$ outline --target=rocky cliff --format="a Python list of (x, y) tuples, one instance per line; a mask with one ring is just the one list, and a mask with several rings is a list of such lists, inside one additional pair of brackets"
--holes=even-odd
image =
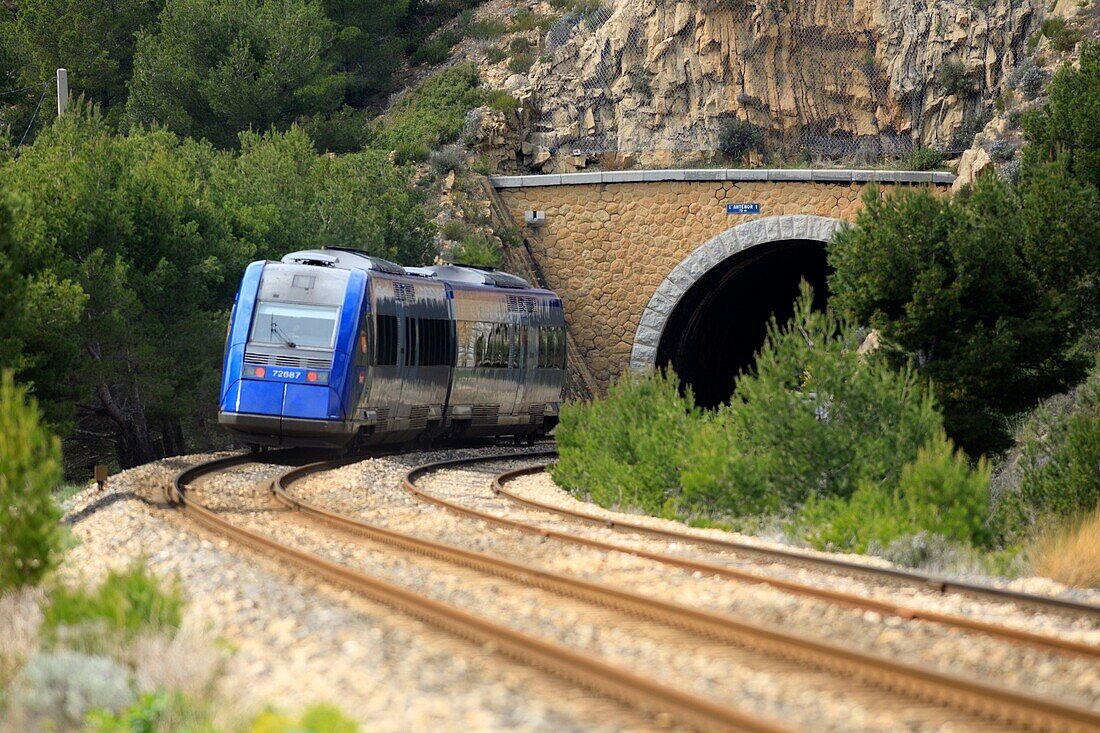
[(683, 164), (713, 157), (722, 131), (740, 119), (749, 144), (774, 163), (783, 160), (848, 160), (865, 166), (922, 145), (960, 152), (985, 122), (1005, 78), (1021, 60), (1026, 39), (1043, 9), (1033, 0), (701, 0), (612, 0), (597, 12), (567, 14), (543, 39), (542, 55), (530, 73), (530, 87), (519, 91), (525, 110), (518, 161), (545, 172), (567, 172), (598, 161), (606, 166)]

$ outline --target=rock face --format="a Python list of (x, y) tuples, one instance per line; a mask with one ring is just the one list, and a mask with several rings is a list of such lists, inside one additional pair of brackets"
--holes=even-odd
[(547, 33), (540, 62), (532, 70), (531, 126), (525, 132), (523, 163), (546, 172), (569, 172), (597, 160), (608, 166), (636, 164), (655, 166), (705, 159), (717, 149), (721, 129), (734, 117), (759, 129), (763, 137), (757, 147), (773, 161), (847, 158), (866, 165), (923, 145), (961, 152), (984, 123), (1004, 77), (1016, 66), (1041, 9), (1036, 0), (947, 1), (913, 0), (616, 0), (589, 15), (568, 14)]

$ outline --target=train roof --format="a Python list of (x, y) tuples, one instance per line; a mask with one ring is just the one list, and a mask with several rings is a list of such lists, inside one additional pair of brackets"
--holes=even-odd
[(338, 247), (325, 247), (318, 249), (302, 250), (286, 254), (281, 261), (287, 264), (297, 264), (340, 269), (359, 269), (389, 274), (429, 278), (456, 284), (475, 285), (509, 289), (531, 289), (530, 283), (518, 276), (492, 268), (467, 265), (436, 265), (421, 267), (403, 267), (388, 260), (370, 255), (364, 251)]

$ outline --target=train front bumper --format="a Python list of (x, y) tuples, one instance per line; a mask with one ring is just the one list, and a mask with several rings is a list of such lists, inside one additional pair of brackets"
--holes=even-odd
[(264, 415), (221, 411), (218, 417), (219, 424), (226, 428), (230, 433), (244, 442), (270, 446), (298, 446), (339, 448), (345, 446), (352, 437), (342, 421), (290, 418), (274, 415)]
[(339, 447), (345, 445), (352, 436), (343, 418), (343, 411), (339, 395), (328, 386), (298, 384), (274, 381), (242, 379), (237, 381), (226, 396), (219, 414), (219, 423), (231, 433), (247, 442), (275, 446), (302, 446)]

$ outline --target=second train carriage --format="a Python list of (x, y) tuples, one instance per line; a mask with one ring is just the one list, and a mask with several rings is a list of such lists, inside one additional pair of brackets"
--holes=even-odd
[(555, 425), (565, 382), (565, 326), (561, 300), (551, 291), (533, 288), (516, 276), (496, 271), (452, 266), (405, 268), (354, 250), (326, 249), (290, 253), (279, 262), (255, 262), (247, 268), (231, 315), (221, 390), (219, 422), (244, 442), (259, 445), (339, 446), (405, 441), (427, 435), (530, 437)]

